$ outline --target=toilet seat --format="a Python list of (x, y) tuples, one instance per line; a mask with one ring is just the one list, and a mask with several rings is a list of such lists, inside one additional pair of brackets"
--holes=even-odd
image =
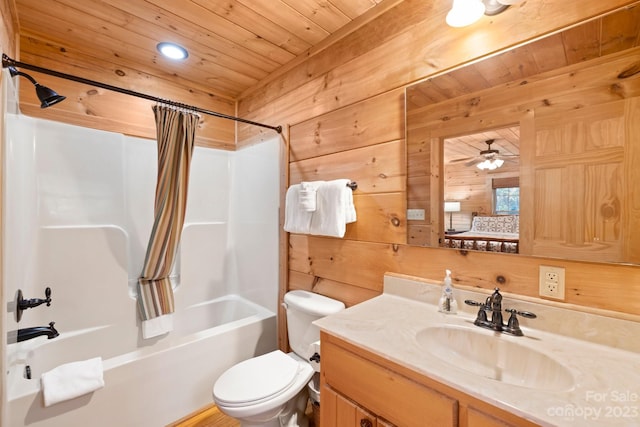
[(213, 394), (217, 403), (229, 407), (241, 407), (255, 405), (270, 400), (289, 389), (296, 380), (299, 372), (303, 367), (297, 360), (279, 350), (278, 350), (244, 361), (232, 367), (220, 376), (214, 385)]

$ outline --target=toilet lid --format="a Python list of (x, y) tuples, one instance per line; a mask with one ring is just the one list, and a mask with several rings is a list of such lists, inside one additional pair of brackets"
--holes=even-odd
[(232, 367), (221, 375), (215, 383), (213, 391), (214, 396), (219, 402), (234, 405), (258, 401), (279, 393), (290, 386), (294, 381), (300, 364), (291, 357), (279, 350), (271, 352), (242, 362)]

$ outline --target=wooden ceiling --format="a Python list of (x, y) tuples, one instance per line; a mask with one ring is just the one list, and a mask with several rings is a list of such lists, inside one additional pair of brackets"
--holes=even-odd
[[(236, 112), (236, 101), (256, 92), (262, 83), (268, 82), (398, 4), (404, 0), (47, 0), (12, 0), (16, 6), (20, 36), (20, 61), (116, 86), (232, 115)], [(640, 0), (629, 8), (479, 62), (451, 70), (407, 89), (407, 109), (415, 108), (474, 92), (504, 83), (517, 81), (539, 73), (640, 45)], [(62, 81), (51, 84), (58, 92), (76, 100), (41, 114), (52, 120), (74, 118), (74, 123), (91, 124), (95, 117), (105, 117), (102, 129), (118, 131), (124, 129), (135, 135), (153, 135), (154, 127), (147, 116), (133, 99), (106, 101), (110, 94)], [(233, 122), (207, 117), (201, 123), (201, 143), (208, 146), (232, 149), (235, 145), (235, 130)], [(177, 62), (162, 58), (156, 50), (157, 42), (174, 41), (186, 47), (190, 53), (188, 60)], [(26, 86), (21, 91), (21, 107), (26, 114), (40, 109), (32, 90)], [(469, 145), (471, 152), (484, 145), (485, 135)]]
[(498, 150), (500, 155), (515, 156), (520, 156), (519, 144), (520, 140), (520, 130), (519, 126), (515, 126), (469, 135), (465, 135), (457, 137), (444, 139), (444, 161), (446, 165), (453, 161), (459, 161), (462, 159), (472, 159), (479, 156), (480, 151), (487, 150), (488, 146), (486, 141), (493, 140), (491, 144), (491, 149)]
[[(87, 70), (99, 68), (103, 72), (102, 82), (116, 86), (123, 75), (137, 75), (139, 80), (165, 79), (189, 88), (233, 100), (276, 70), (293, 60), (323, 47), (323, 43), (366, 20), (395, 4), (398, 0), (81, 0), (15, 0), (19, 21), (21, 61), (52, 69), (57, 62), (64, 65), (65, 70), (57, 70), (86, 77)], [(177, 62), (160, 57), (155, 46), (162, 41), (175, 42), (187, 48), (190, 55), (186, 60)]]

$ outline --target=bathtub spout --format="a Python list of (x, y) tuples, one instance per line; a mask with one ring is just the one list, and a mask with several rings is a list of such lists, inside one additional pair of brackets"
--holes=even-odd
[(48, 327), (46, 326), (35, 327), (20, 329), (18, 329), (17, 334), (17, 341), (19, 342), (29, 340), (37, 337), (46, 335), (48, 339), (52, 339), (58, 336), (59, 334), (57, 330), (54, 327), (55, 322), (50, 322)]

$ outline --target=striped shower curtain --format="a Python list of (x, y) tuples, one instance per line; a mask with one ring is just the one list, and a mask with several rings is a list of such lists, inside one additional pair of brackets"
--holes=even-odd
[(197, 114), (164, 105), (155, 105), (153, 109), (157, 126), (158, 169), (154, 211), (155, 218), (141, 275), (138, 281), (138, 304), (142, 325), (143, 338), (149, 338), (168, 332), (172, 329), (172, 315), (174, 308), (173, 292), (169, 275), (173, 266), (183, 227), (186, 207), (189, 173), (195, 138), (195, 132), (200, 118)]

